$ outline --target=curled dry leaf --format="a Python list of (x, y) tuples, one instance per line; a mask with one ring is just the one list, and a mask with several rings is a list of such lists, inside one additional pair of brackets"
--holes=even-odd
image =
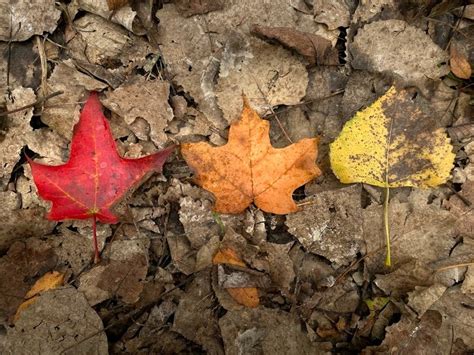
[(451, 70), (458, 78), (462, 79), (466, 79), (466, 80), (470, 78), (472, 74), (472, 69), (470, 64), (465, 55), (461, 51), (457, 49), (455, 45), (450, 45), (450, 64)]
[(254, 25), (250, 32), (265, 39), (275, 40), (286, 47), (294, 50), (304, 57), (312, 65), (338, 65), (339, 63), (337, 49), (333, 48), (330, 40), (316, 34), (303, 32), (289, 27), (274, 27)]
[(116, 10), (124, 6), (129, 4), (130, 1), (128, 0), (107, 0), (107, 5), (110, 11), (111, 10)]
[(130, 5), (130, 0), (75, 0), (68, 6), (74, 18), (76, 12), (80, 9), (90, 13), (98, 15), (107, 20), (120, 25), (137, 35), (144, 35), (146, 32), (144, 27), (140, 21), (136, 11), (134, 11)]
[[(251, 287), (245, 287), (243, 288), (239, 287), (237, 288), (227, 288), (228, 293), (232, 296), (234, 300), (238, 303), (251, 308), (256, 308), (259, 304), (259, 299), (258, 292), (257, 288)], [(213, 264), (227, 264), (234, 265), (242, 267), (246, 267), (245, 263), (242, 261), (234, 250), (230, 248), (224, 248), (217, 252), (213, 259)]]
[(228, 144), (220, 147), (213, 147), (206, 142), (182, 144), (182, 153), (186, 161), (197, 173), (197, 183), (214, 194), (216, 198), (215, 211), (223, 213), (239, 213), (243, 211), (253, 202), (261, 209), (267, 212), (279, 214), (284, 214), (297, 211), (297, 206), (292, 197), (293, 190), (318, 176), (322, 173), (315, 163), (318, 138), (304, 139), (285, 148), (276, 149), (271, 146), (269, 135), (269, 122), (261, 119), (244, 98), (244, 105), (241, 119), (230, 127)]

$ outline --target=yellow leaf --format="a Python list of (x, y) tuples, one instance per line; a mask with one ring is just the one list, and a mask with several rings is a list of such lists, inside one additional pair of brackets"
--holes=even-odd
[(344, 127), (338, 138), (330, 145), (330, 158), (332, 170), (342, 183), (361, 182), (382, 187), (399, 187), (404, 186), (425, 187), (433, 187), (446, 182), (450, 175), (455, 156), (444, 129), (434, 129), (436, 122), (434, 118), (421, 110), (419, 106), (412, 101), (410, 93), (405, 90), (399, 91), (392, 87), (386, 93), (369, 107), (357, 113)]
[(390, 235), (388, 210), (389, 196), (389, 188), (406, 186), (427, 188), (432, 187), (445, 183), (449, 177), (454, 161), (455, 156), (445, 130), (441, 128), (436, 128), (437, 123), (435, 117), (427, 113), (413, 101), (409, 92), (405, 90), (397, 91), (393, 86), (380, 98), (367, 108), (357, 113), (351, 120), (346, 123), (337, 139), (330, 146), (330, 160), (332, 169), (341, 182), (346, 183), (360, 182), (387, 188), (384, 206), (384, 220), (387, 252), (386, 265), (391, 266), (390, 251)]
[(64, 284), (64, 274), (56, 271), (52, 271), (47, 273), (40, 278), (35, 283), (25, 296), (25, 300), (18, 308), (14, 317), (14, 322), (18, 319), (22, 311), (23, 311), (36, 301), (38, 294), (45, 291), (56, 288)]

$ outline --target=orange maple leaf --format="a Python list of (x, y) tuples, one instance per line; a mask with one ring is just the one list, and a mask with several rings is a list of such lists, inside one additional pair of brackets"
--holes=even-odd
[(213, 193), (216, 199), (215, 211), (223, 213), (239, 213), (245, 210), (252, 202), (263, 211), (279, 214), (284, 214), (297, 211), (298, 208), (292, 197), (293, 190), (322, 174), (316, 163), (318, 138), (308, 138), (281, 149), (272, 147), (269, 136), (269, 122), (261, 119), (258, 115), (250, 106), (245, 96), (241, 119), (231, 125), (227, 144), (219, 147), (214, 147), (204, 142), (196, 143), (187, 143), (182, 145), (182, 153), (186, 161), (197, 174), (196, 182), (207, 190)]
[[(259, 297), (257, 288), (253, 287), (244, 287), (242, 288), (227, 288), (227, 291), (236, 302), (243, 305), (247, 307), (254, 308), (259, 305)], [(242, 261), (234, 250), (230, 248), (223, 248), (217, 252), (213, 258), (213, 264), (217, 265), (220, 264), (227, 264), (239, 266), (246, 267), (245, 263)]]

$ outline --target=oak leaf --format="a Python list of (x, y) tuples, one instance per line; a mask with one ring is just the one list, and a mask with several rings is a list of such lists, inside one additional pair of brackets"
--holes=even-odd
[(245, 210), (252, 202), (263, 211), (279, 214), (285, 214), (297, 211), (298, 208), (292, 197), (293, 190), (322, 174), (316, 163), (318, 138), (304, 139), (287, 147), (280, 149), (273, 148), (270, 142), (269, 133), (269, 122), (261, 119), (258, 115), (250, 106), (245, 96), (241, 119), (230, 126), (228, 144), (218, 147), (214, 147), (204, 142), (196, 143), (187, 143), (182, 145), (182, 154), (191, 168), (195, 170), (197, 175), (196, 182), (207, 190), (213, 193), (216, 199), (215, 211), (223, 213), (239, 213)]
[[(227, 288), (227, 291), (234, 300), (238, 303), (243, 305), (247, 307), (254, 308), (259, 305), (259, 297), (257, 288), (253, 287), (239, 287), (235, 288)], [(245, 263), (244, 263), (233, 249), (229, 248), (223, 248), (217, 252), (213, 258), (213, 264), (217, 265), (220, 264), (226, 264), (238, 266), (242, 267), (246, 267)]]
[(41, 164), (28, 159), (39, 195), (44, 199), (52, 202), (52, 207), (47, 216), (48, 219), (57, 221), (69, 219), (92, 219), (94, 233), (95, 261), (99, 260), (95, 228), (96, 220), (105, 223), (117, 223), (119, 219), (112, 209), (124, 196), (128, 192), (138, 185), (149, 173), (161, 171), (163, 164), (172, 151), (171, 147), (151, 155), (136, 159), (123, 158), (119, 155), (107, 120), (103, 114), (101, 106), (97, 93), (91, 93), (81, 113), (80, 120), (74, 128), (69, 161), (65, 164), (57, 166), (50, 166)]

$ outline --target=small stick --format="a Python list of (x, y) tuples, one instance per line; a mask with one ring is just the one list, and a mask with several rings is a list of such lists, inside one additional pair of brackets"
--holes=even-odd
[(56, 96), (60, 95), (64, 93), (63, 91), (56, 91), (35, 101), (34, 103), (26, 105), (22, 107), (9, 111), (0, 112), (0, 117), (9, 115), (10, 114), (14, 113), (33, 107), (46, 101)]
[(388, 185), (387, 185), (385, 190), (384, 209), (384, 222), (386, 241), (386, 254), (385, 265), (389, 267), (391, 267), (391, 257), (390, 240), (390, 236), (389, 215), (389, 203), (390, 189)]
[(456, 191), (452, 185), (448, 183), (447, 185), (450, 190), (467, 206), (470, 207), (472, 205), (471, 201), (470, 201), (465, 197), (457, 191)]
[(435, 270), (435, 272), (439, 272), (455, 268), (462, 267), (470, 266), (474, 266), (474, 261), (472, 262), (461, 263), (457, 264), (441, 267)]
[(46, 97), (47, 95), (47, 89), (46, 85), (47, 79), (47, 58), (44, 45), (44, 40), (43, 42), (40, 36), (35, 36), (36, 44), (38, 50), (41, 66), (41, 93), (42, 97)]

